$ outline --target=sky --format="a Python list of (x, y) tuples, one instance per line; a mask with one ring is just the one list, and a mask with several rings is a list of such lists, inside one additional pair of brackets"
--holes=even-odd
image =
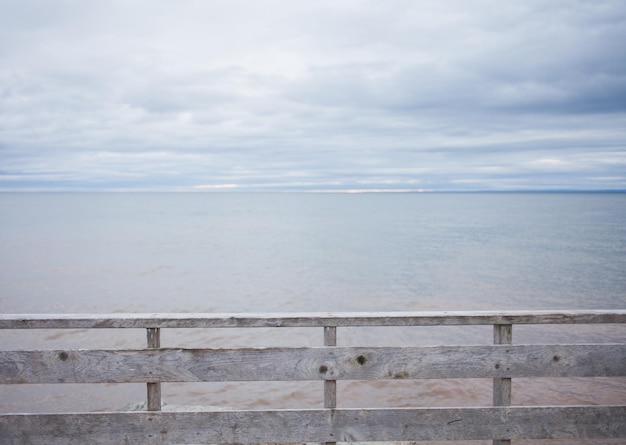
[(620, 0), (314, 0), (0, 0), (0, 191), (433, 191), (626, 190), (626, 1)]

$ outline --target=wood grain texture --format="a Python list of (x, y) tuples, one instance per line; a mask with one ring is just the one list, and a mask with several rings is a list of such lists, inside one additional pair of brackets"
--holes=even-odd
[[(150, 410), (160, 408), (160, 382), (324, 380), (324, 409), (312, 410), (88, 413), (48, 414), (0, 414), (0, 444), (106, 444), (133, 443), (160, 444), (322, 442), (453, 440), (491, 440), (500, 445), (516, 439), (626, 438), (626, 406), (510, 407), (510, 379), (518, 377), (609, 377), (626, 375), (626, 344), (511, 345), (512, 324), (557, 324), (626, 323), (626, 310), (600, 311), (539, 311), (255, 314), (140, 314), (0, 315), (0, 329), (145, 328), (148, 336), (147, 349), (119, 350), (62, 350), (0, 351), (0, 384), (47, 383), (147, 383)], [(494, 404), (502, 406), (474, 408), (336, 409), (336, 380), (412, 379), (439, 379), (444, 378), (494, 378)], [(244, 328), (250, 327), (324, 327), (324, 348), (169, 349), (159, 347), (160, 328)], [(400, 347), (336, 347), (337, 327), (347, 326), (449, 326), (454, 325), (494, 325), (494, 345), (474, 346)]]
[(408, 379), (475, 378), (626, 376), (626, 344), (586, 344), (581, 345), (507, 345), (367, 348), (359, 347), (204, 349), (79, 350), (11, 351), (0, 351), (0, 384), (39, 383), (82, 383), (242, 381), (338, 380)]
[[(493, 378), (493, 406), (510, 406), (512, 399), (512, 378)], [(494, 344), (501, 345), (508, 345), (512, 344), (512, 333), (513, 326), (509, 324), (500, 324), (498, 325), (494, 325), (493, 331), (494, 337)], [(491, 445), (510, 445), (510, 440), (506, 439), (494, 439)]]
[[(336, 408), (337, 404), (336, 383), (336, 379), (325, 379), (324, 386), (324, 408)], [(329, 347), (334, 347), (337, 343), (337, 327), (324, 327), (324, 346)], [(327, 365), (321, 364), (318, 368), (318, 372), (322, 378), (326, 376), (328, 368)]]
[[(161, 383), (152, 381), (147, 383), (147, 407), (148, 411), (161, 411), (162, 398)], [(161, 344), (160, 339), (160, 328), (147, 328), (147, 346), (151, 349), (159, 349)]]
[(313, 327), (336, 326), (412, 326), (465, 325), (522, 324), (577, 324), (600, 323), (626, 323), (626, 310), (579, 310), (577, 311), (473, 311), (425, 312), (394, 312), (316, 313), (227, 314), (196, 313), (154, 314), (0, 314), (0, 329), (71, 329), (94, 328), (230, 328), (253, 327)]
[[(333, 409), (337, 408), (337, 384), (336, 380), (324, 380), (324, 408)], [(337, 328), (333, 326), (324, 326), (324, 346), (329, 346), (333, 347), (337, 345)], [(337, 442), (322, 442), (326, 445), (335, 445)]]
[(626, 406), (579, 406), (569, 407), (434, 408), (430, 409), (364, 409), (197, 412), (147, 412), (17, 415), (0, 415), (0, 445), (44, 444), (48, 445), (88, 443), (98, 445), (131, 443), (154, 444), (188, 444), (283, 442), (325, 442), (450, 440), (514, 439), (626, 438)]

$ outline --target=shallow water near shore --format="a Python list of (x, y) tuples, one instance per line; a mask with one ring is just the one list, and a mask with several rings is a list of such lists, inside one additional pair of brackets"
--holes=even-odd
[[(318, 194), (0, 194), (0, 306), (4, 313), (221, 312), (410, 311), (423, 310), (594, 309), (626, 309), (626, 194), (567, 194), (374, 194), (352, 195)], [(491, 381), (411, 381), (338, 382), (338, 407), (470, 406), (491, 404)], [(310, 382), (163, 384), (163, 400), (172, 405), (208, 405), (226, 408), (320, 408), (323, 403), (322, 381)], [(145, 385), (0, 385), (0, 412), (40, 412), (120, 409), (145, 399)], [(514, 379), (513, 404), (625, 404), (626, 379)], [(277, 329), (163, 330), (162, 342), (165, 347), (321, 346), (323, 337), (320, 329)], [(491, 327), (459, 327), (451, 328), (339, 328), (338, 345), (377, 346), (463, 344), (489, 344), (492, 340)], [(70, 331), (0, 332), (0, 348), (144, 348), (144, 330), (75, 330)], [(515, 327), (513, 343), (605, 342), (624, 341), (626, 331), (622, 326), (532, 327)]]

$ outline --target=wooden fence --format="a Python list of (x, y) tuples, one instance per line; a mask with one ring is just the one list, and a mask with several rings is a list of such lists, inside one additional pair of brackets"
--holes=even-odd
[[(512, 345), (512, 326), (523, 324), (577, 324), (626, 323), (626, 310), (608, 311), (553, 311), (290, 314), (124, 314), (102, 315), (0, 315), (0, 329), (55, 329), (142, 328), (147, 330), (147, 348), (134, 350), (0, 350), (0, 384), (20, 384), (142, 382), (147, 384), (147, 411), (45, 414), (12, 413), (0, 415), (0, 444), (165, 444), (329, 442), (457, 440), (492, 440), (499, 445), (518, 439), (626, 438), (626, 406), (604, 405), (582, 406), (511, 406), (511, 378), (523, 377), (626, 377), (626, 343)], [(324, 406), (319, 409), (271, 410), (240, 410), (161, 412), (161, 382), (284, 381), (291, 380), (324, 380)], [(336, 380), (409, 379), (440, 379), (445, 378), (493, 378), (493, 407), (349, 409), (336, 408)], [(257, 327), (318, 327), (323, 329), (324, 347), (288, 348), (169, 349), (160, 347), (160, 330), (173, 328), (253, 328)], [(360, 326), (449, 326), (453, 325), (494, 325), (494, 344), (475, 346), (388, 347), (337, 347), (337, 328)]]

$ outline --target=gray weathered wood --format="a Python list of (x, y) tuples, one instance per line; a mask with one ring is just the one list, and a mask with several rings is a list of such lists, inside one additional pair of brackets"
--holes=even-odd
[[(493, 384), (493, 406), (508, 406), (511, 404), (512, 390), (512, 383), (511, 378), (495, 378)], [(499, 345), (512, 345), (512, 325), (494, 325), (494, 344)], [(553, 357), (553, 361), (559, 362), (560, 358), (556, 353)], [(558, 358), (555, 361), (554, 356)]]
[[(336, 380), (324, 380), (324, 408), (333, 409), (337, 407), (337, 384)], [(324, 346), (333, 347), (337, 345), (337, 327), (333, 326), (326, 326), (324, 329)], [(323, 442), (327, 445), (333, 445), (337, 442)], [(321, 370), (323, 366), (327, 366), (322, 364), (319, 369)]]
[(156, 444), (204, 443), (323, 442), (452, 440), (517, 439), (626, 438), (626, 406), (578, 406), (574, 407), (429, 408), (423, 409), (362, 409), (194, 412), (147, 412), (17, 415), (0, 415), (0, 445), (43, 444), (48, 445), (89, 443), (103, 445), (129, 443)]
[(626, 310), (580, 310), (576, 311), (480, 311), (474, 312), (462, 311), (438, 312), (334, 313), (206, 314), (199, 313), (187, 314), (0, 314), (0, 329), (66, 329), (99, 328), (229, 328), (252, 327), (313, 327), (336, 326), (412, 326), (465, 325), (526, 324), (577, 324), (600, 323), (626, 323)]
[[(324, 386), (324, 408), (336, 408), (336, 379), (326, 379)], [(324, 346), (331, 347), (336, 346), (336, 327), (324, 327)], [(318, 368), (318, 374), (324, 375), (328, 373), (328, 364), (320, 364)], [(285, 366), (290, 362), (287, 362), (282, 365)]]
[(352, 380), (397, 379), (482, 378), (626, 376), (626, 344), (581, 344), (577, 345), (493, 345), (471, 346), (405, 347), (345, 347), (201, 349), (80, 350), (0, 351), (0, 384), (39, 383), (155, 382), (241, 381), (264, 380)]
[[(510, 406), (512, 397), (512, 378), (494, 378), (493, 383), (493, 406)], [(494, 335), (494, 344), (499, 345), (510, 345), (512, 342), (512, 325), (508, 324), (494, 325), (493, 333)], [(510, 445), (510, 440), (506, 439), (493, 439), (493, 445)], [(559, 357), (555, 355), (554, 357)]]
[[(152, 381), (147, 383), (147, 411), (161, 411), (161, 383), (159, 382)], [(147, 328), (147, 346), (151, 349), (159, 349), (161, 345), (160, 340), (160, 328)]]
[[(0, 414), (0, 444), (82, 444), (145, 443), (150, 444), (213, 443), (382, 441), (469, 440), (493, 439), (495, 444), (508, 444), (511, 439), (582, 438), (626, 438), (626, 406), (560, 407), (511, 407), (511, 377), (559, 377), (626, 376), (626, 344), (546, 345), (511, 345), (512, 324), (626, 323), (626, 310), (603, 311), (532, 311), (369, 313), (237, 314), (210, 314), (0, 315), (0, 329), (147, 328), (149, 349), (131, 350), (86, 350), (0, 351), (0, 384), (50, 383), (143, 382), (148, 385), (148, 410), (160, 410), (160, 382), (288, 380), (324, 380), (324, 410), (232, 411), (55, 414)], [(494, 378), (494, 408), (336, 409), (336, 380), (417, 379)], [(202, 328), (248, 327), (324, 327), (324, 348), (165, 349), (160, 347), (159, 328)], [(337, 327), (342, 326), (413, 326), (494, 325), (494, 345), (387, 348), (366, 347), (348, 348), (336, 347)]]

